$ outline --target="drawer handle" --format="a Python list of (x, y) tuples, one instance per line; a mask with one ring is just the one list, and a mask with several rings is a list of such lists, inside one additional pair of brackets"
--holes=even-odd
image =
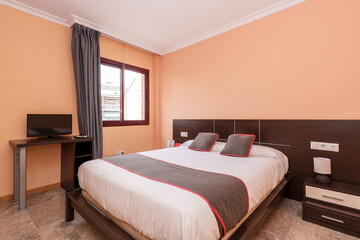
[(330, 220), (340, 223), (342, 223), (343, 225), (344, 221), (330, 217), (329, 217), (325, 215), (321, 215), (321, 217), (326, 219)]
[(344, 200), (340, 198), (327, 195), (324, 195), (323, 193), (322, 197), (331, 199), (339, 201), (344, 201)]

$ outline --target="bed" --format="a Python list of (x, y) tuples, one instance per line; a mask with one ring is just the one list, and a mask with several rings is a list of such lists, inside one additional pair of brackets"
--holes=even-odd
[(288, 167), (287, 157), (277, 150), (265, 147), (253, 146), (250, 155), (245, 158), (219, 155), (224, 143), (217, 142), (210, 152), (193, 151), (188, 148), (191, 140), (178, 147), (138, 153), (138, 155), (177, 166), (208, 172), (236, 177), (242, 181), (246, 187), (248, 194), (248, 208), (244, 217), (231, 228), (222, 233), (219, 227), (219, 221), (207, 201), (190, 191), (145, 177), (118, 166), (109, 159), (99, 159), (87, 162), (80, 166), (78, 174), (81, 189), (67, 193), (66, 202), (66, 221), (72, 220), (74, 208), (106, 239), (225, 239), (248, 239), (255, 231), (280, 199), (288, 182), (290, 177), (287, 173)]

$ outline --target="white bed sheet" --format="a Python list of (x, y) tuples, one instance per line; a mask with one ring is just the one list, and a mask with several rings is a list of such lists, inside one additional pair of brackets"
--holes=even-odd
[[(93, 160), (85, 163), (80, 166), (78, 174), (80, 187), (90, 194), (101, 206), (120, 220), (128, 223), (146, 237), (154, 239), (219, 239), (220, 236), (216, 219), (208, 204), (199, 196), (188, 191), (163, 183), (151, 180), (132, 173), (101, 160)], [(240, 178), (245, 184), (248, 190), (249, 200), (249, 211), (283, 178), (287, 170), (287, 163), (280, 159), (258, 156), (251, 156), (244, 158), (219, 155), (219, 152), (204, 152), (189, 150), (186, 146), (164, 149), (144, 152), (140, 154), (179, 165), (201, 170), (227, 174)]]

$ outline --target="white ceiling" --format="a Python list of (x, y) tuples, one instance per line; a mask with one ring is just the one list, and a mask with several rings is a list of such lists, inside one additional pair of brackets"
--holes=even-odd
[(306, 0), (100, 0), (0, 0), (4, 4), (63, 25), (70, 26), (75, 22), (99, 30), (105, 35), (157, 54), (163, 55), (190, 45), (260, 18), (289, 7)]

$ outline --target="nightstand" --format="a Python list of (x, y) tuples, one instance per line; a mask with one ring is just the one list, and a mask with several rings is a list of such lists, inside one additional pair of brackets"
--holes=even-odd
[(302, 203), (303, 219), (304, 220), (320, 225), (342, 232), (358, 237), (360, 237), (360, 185), (341, 182), (332, 180), (331, 183), (327, 184), (317, 182), (314, 177), (307, 177), (304, 182), (304, 199)]

